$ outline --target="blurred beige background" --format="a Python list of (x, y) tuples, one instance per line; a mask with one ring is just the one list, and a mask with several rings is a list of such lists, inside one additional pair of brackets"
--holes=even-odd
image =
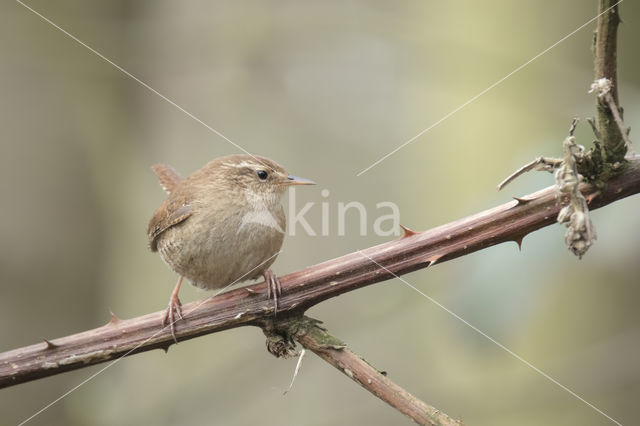
[[(307, 217), (314, 229), (320, 229), (320, 201), (331, 203), (330, 236), (288, 236), (274, 268), (279, 275), (386, 240), (372, 235), (361, 237), (355, 213), (347, 224), (347, 236), (337, 237), (336, 204), (360, 200), (369, 210), (371, 231), (376, 202), (393, 201), (399, 205), (403, 224), (420, 231), (491, 207), (552, 183), (550, 174), (530, 174), (498, 193), (494, 186), (515, 168), (541, 154), (558, 155), (572, 117), (593, 115), (591, 39), (593, 23), (360, 178), (357, 173), (595, 15), (597, 2), (352, 1), (344, 2), (292, 1), (32, 1), (28, 4), (246, 149), (275, 159), (292, 173), (315, 180), (319, 186), (297, 191), (297, 203), (317, 202)], [(238, 150), (20, 5), (11, 1), (0, 4), (0, 200), (0, 351), (100, 326), (108, 320), (109, 310), (124, 318), (164, 309), (176, 277), (146, 245), (145, 225), (164, 195), (149, 167), (163, 161), (188, 174), (209, 160)], [(623, 424), (636, 424), (640, 385), (639, 196), (593, 213), (599, 241), (580, 262), (563, 245), (564, 227), (552, 226), (525, 238), (522, 252), (509, 243), (406, 276), (410, 282)], [(275, 359), (265, 351), (262, 331), (246, 328), (221, 333), (122, 360), (32, 420), (29, 425), (238, 424), (291, 425), (411, 424), (408, 420), (315, 357), (307, 356), (292, 391), (283, 396), (296, 362)], [(471, 425), (606, 424), (610, 421), (395, 279), (323, 303), (309, 312), (378, 368), (418, 397)], [(628, 125), (640, 130), (640, 6), (632, 1), (622, 3), (619, 56), (620, 96)], [(0, 390), (0, 425), (17, 424), (103, 367), (95, 367)], [(209, 295), (185, 285), (180, 295), (185, 303)], [(584, 121), (576, 134), (580, 143), (589, 146), (593, 137)]]

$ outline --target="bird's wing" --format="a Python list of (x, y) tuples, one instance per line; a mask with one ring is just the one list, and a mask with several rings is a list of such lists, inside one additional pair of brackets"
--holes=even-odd
[(168, 165), (162, 164), (158, 164), (151, 167), (154, 172), (155, 172), (162, 187), (170, 195), (178, 185), (184, 178), (172, 167)]
[(151, 219), (148, 226), (147, 232), (149, 240), (149, 246), (152, 251), (157, 251), (157, 238), (166, 230), (183, 222), (192, 215), (192, 207), (184, 197), (169, 197), (155, 213)]

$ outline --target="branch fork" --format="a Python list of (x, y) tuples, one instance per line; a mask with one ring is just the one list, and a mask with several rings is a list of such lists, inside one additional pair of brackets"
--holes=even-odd
[[(351, 351), (344, 342), (328, 333), (326, 329), (321, 326), (322, 322), (306, 316), (295, 316), (287, 319), (267, 320), (260, 324), (267, 338), (267, 347), (270, 352), (278, 357), (290, 358), (299, 354), (296, 348), (296, 342), (314, 353), (373, 394), (412, 419), (416, 424), (439, 426), (461, 426), (462, 422), (454, 419), (437, 409), (425, 403), (394, 383), (387, 377), (387, 373), (376, 369), (364, 359)], [(296, 370), (300, 367), (298, 363)]]
[(563, 223), (568, 227), (565, 236), (565, 243), (570, 251), (580, 258), (585, 254), (596, 239), (595, 229), (591, 221), (587, 201), (578, 188), (579, 184), (583, 179), (578, 170), (578, 164), (585, 161), (586, 157), (584, 147), (577, 144), (573, 135), (579, 119), (574, 119), (570, 127), (569, 135), (563, 142), (563, 159), (539, 157), (516, 171), (497, 186), (499, 190), (524, 173), (532, 170), (554, 172), (556, 195), (559, 201), (564, 205), (559, 212), (556, 219), (558, 223)]

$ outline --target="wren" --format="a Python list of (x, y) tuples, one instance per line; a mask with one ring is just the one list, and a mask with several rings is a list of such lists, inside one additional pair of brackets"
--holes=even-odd
[(171, 296), (168, 307), (162, 323), (163, 327), (170, 323), (172, 336), (176, 342), (175, 324), (178, 319), (184, 319), (178, 294), (183, 278), (187, 278), (193, 285), (207, 290), (224, 288), (233, 284), (263, 276), (267, 287), (267, 297), (273, 300), (277, 313), (280, 283), (276, 275), (269, 269), (279, 253), (284, 239), (286, 220), (281, 198), (287, 187), (294, 185), (310, 185), (315, 183), (310, 180), (289, 175), (282, 166), (265, 157), (250, 155), (231, 155), (215, 159), (185, 178), (168, 165), (156, 165), (152, 167), (164, 189), (169, 195), (150, 220), (147, 231), (150, 250), (158, 252), (171, 269), (180, 276)]

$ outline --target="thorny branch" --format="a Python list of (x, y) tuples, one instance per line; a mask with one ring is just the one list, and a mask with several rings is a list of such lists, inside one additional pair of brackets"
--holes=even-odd
[[(392, 278), (392, 274), (371, 262), (367, 257), (371, 258), (394, 274), (400, 275), (475, 252), (506, 241), (515, 241), (519, 244), (528, 233), (552, 224), (563, 206), (557, 198), (555, 186), (548, 188), (466, 218), (426, 231), (417, 233), (407, 230), (403, 238), (365, 249), (280, 277), (282, 288), (278, 318), (285, 319), (287, 315), (299, 315), (313, 305), (346, 292)], [(0, 354), (0, 388), (104, 362), (124, 356), (159, 348), (166, 350), (173, 342), (169, 328), (159, 329), (165, 311), (160, 311), (139, 317), (125, 320), (114, 317), (103, 327), (9, 351)], [(236, 289), (202, 301), (186, 304), (182, 307), (186, 318), (177, 323), (176, 337), (181, 341), (231, 328), (250, 325), (259, 326), (262, 321), (271, 318), (273, 305), (265, 298), (263, 282), (245, 288)], [(640, 156), (634, 156), (622, 173), (611, 179), (603, 190), (583, 182), (579, 187), (587, 199), (592, 199), (589, 208), (594, 209), (640, 192)]]
[(313, 352), (351, 379), (417, 423), (423, 425), (458, 426), (463, 424), (420, 400), (393, 382), (387, 377), (387, 373), (379, 371), (362, 358), (349, 350), (343, 342), (331, 335), (321, 326), (320, 321), (305, 316), (282, 321), (268, 321), (262, 326), (267, 338), (267, 346), (268, 350), (278, 356), (290, 357), (297, 353), (292, 339)]

